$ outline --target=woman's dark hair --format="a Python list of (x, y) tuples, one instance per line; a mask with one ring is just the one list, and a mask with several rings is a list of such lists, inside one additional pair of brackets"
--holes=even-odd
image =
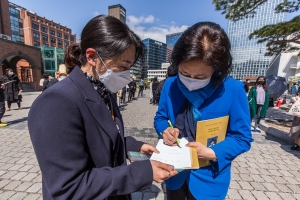
[(131, 44), (135, 44), (136, 50), (135, 59), (133, 64), (141, 57), (145, 48), (143, 43), (138, 36), (129, 29), (128, 26), (123, 23), (119, 20), (111, 16), (103, 15), (99, 15), (90, 20), (83, 29), (81, 36), (81, 41), (80, 45), (76, 44), (70, 45), (66, 53), (64, 62), (66, 66), (69, 70), (69, 72), (76, 66), (81, 66), (87, 63), (86, 55), (86, 51), (89, 47), (95, 49), (103, 60), (113, 58), (123, 53)]
[(168, 77), (177, 76), (178, 74), (178, 68), (176, 67), (173, 66), (175, 65), (170, 65), (167, 70), (167, 73)]
[(49, 73), (44, 73), (43, 76), (44, 79), (48, 79), (49, 77)]
[(255, 85), (257, 85), (260, 78), (263, 78), (264, 80), (264, 84), (262, 86), (266, 92), (267, 90), (268, 92), (268, 88), (266, 84), (266, 78), (263, 76), (259, 76), (256, 80), (256, 81)]
[(172, 54), (171, 58), (171, 62), (177, 69), (180, 63), (194, 60), (198, 60), (214, 68), (214, 74), (211, 78), (213, 82), (217, 85), (221, 84), (228, 74), (231, 72), (232, 58), (230, 51), (231, 49), (231, 45), (228, 37), (224, 30), (217, 24), (210, 22), (200, 22), (195, 24), (186, 30), (178, 40), (175, 45)]

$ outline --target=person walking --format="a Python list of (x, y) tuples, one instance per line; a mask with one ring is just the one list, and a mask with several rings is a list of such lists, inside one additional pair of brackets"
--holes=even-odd
[[(199, 22), (188, 28), (177, 41), (173, 49), (172, 56), (172, 63), (178, 70), (178, 76), (168, 78), (165, 83), (161, 93), (160, 102), (154, 120), (154, 125), (159, 137), (163, 139), (165, 144), (172, 146), (176, 145), (176, 140), (183, 137), (188, 138), (190, 143), (187, 146), (196, 148), (199, 159), (208, 160), (211, 165), (192, 170), (184, 170), (177, 175), (165, 181), (167, 188), (167, 200), (182, 200), (184, 199), (193, 200), (197, 199), (202, 200), (221, 200), (225, 199), (230, 184), (231, 168), (232, 161), (239, 155), (249, 150), (253, 141), (250, 128), (250, 116), (247, 99), (244, 89), (243, 83), (229, 77), (228, 74), (231, 70), (232, 58), (230, 51), (231, 47), (229, 39), (224, 30), (217, 24), (210, 22)], [(196, 134), (196, 121), (218, 118), (224, 116), (229, 116), (228, 126), (225, 140), (209, 147), (198, 142), (195, 142)], [(169, 127), (168, 120), (174, 125), (174, 128)]]
[(136, 86), (135, 82), (133, 78), (131, 78), (131, 81), (128, 85), (128, 94), (129, 92), (128, 97), (128, 102), (129, 102), (133, 99), (134, 95), (134, 91)]
[(154, 103), (153, 102), (153, 92), (152, 87), (153, 79), (150, 80), (149, 88), (149, 92), (150, 104)]
[(295, 97), (298, 92), (298, 87), (297, 83), (293, 83), (293, 85), (291, 91), (292, 97)]
[(21, 104), (22, 100), (22, 92), (23, 90), (22, 85), (18, 77), (13, 71), (13, 70), (9, 68), (10, 69), (6, 69), (6, 75), (4, 78), (5, 90), (5, 94), (7, 103), (7, 107), (8, 107), (6, 111), (10, 111), (11, 109), (11, 104), (13, 103), (17, 103), (19, 111), (20, 110), (22, 110)]
[(5, 77), (3, 75), (0, 79), (0, 86), (1, 84), (0, 91), (0, 127), (4, 127), (7, 126), (7, 123), (2, 121), (2, 117), (4, 116), (5, 112), (5, 83), (4, 85), (5, 81)]
[(126, 91), (127, 89), (125, 85), (122, 89), (122, 93), (121, 102), (122, 103), (124, 104), (126, 100)]
[(142, 78), (139, 83), (139, 88), (138, 97), (142, 96), (141, 97), (143, 96), (143, 92), (145, 85), (144, 87), (144, 82)]
[(159, 85), (159, 81), (158, 81), (157, 77), (154, 77), (152, 83), (152, 92), (153, 96), (152, 101), (153, 106), (156, 105), (158, 105), (158, 101), (156, 91)]
[(249, 104), (251, 117), (251, 123), (253, 119), (255, 124), (254, 127), (254, 132), (261, 132), (261, 131), (258, 127), (259, 124), (261, 119), (265, 117), (267, 109), (268, 109), (269, 105), (269, 96), (268, 89), (266, 85), (266, 81), (264, 76), (259, 76), (256, 81), (256, 84), (250, 90), (248, 97)]
[[(130, 82), (130, 69), (143, 54), (144, 45), (137, 35), (130, 30), (127, 25), (112, 16), (100, 15), (90, 20), (82, 30), (80, 47), (77, 43), (70, 45), (65, 55), (65, 63), (70, 72), (69, 76), (45, 91), (35, 100), (29, 112), (28, 121), (29, 132), (33, 146), (41, 171), (43, 179), (42, 184), (43, 200), (59, 199), (131, 200), (130, 193), (152, 188), (152, 181), (161, 182), (177, 174), (176, 170), (171, 166), (157, 161), (147, 160), (132, 163), (127, 166), (126, 151), (133, 151), (147, 153), (158, 152), (155, 147), (136, 140), (132, 137), (124, 137), (124, 126), (121, 114), (116, 103), (112, 98), (112, 94), (121, 89)], [(54, 108), (56, 112), (49, 112), (49, 108)]]

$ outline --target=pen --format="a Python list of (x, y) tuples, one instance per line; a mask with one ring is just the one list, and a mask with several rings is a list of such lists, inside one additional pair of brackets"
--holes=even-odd
[[(181, 147), (180, 144), (179, 146), (180, 140), (178, 138), (176, 139), (178, 147), (182, 148)], [(173, 126), (170, 120), (168, 120), (168, 123), (171, 128), (173, 128)]]

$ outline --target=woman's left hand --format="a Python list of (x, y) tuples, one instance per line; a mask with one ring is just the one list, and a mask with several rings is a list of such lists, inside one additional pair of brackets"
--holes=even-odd
[(197, 152), (198, 158), (206, 160), (212, 160), (216, 159), (216, 155), (214, 151), (210, 148), (209, 148), (202, 144), (198, 142), (190, 142), (185, 146), (189, 147), (193, 147), (196, 148)]
[(159, 151), (154, 147), (148, 144), (143, 144), (140, 150), (142, 153), (152, 154), (154, 152), (155, 153), (159, 153)]

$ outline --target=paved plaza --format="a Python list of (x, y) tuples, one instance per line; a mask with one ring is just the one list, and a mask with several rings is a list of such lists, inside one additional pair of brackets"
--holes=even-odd
[[(255, 140), (250, 151), (240, 156), (233, 162), (232, 167), (231, 183), (227, 199), (265, 200), (270, 199), (275, 200), (279, 199), (288, 200), (300, 199), (300, 151), (289, 151), (290, 145), (292, 144), (263, 133), (255, 133), (253, 136)], [(13, 103), (12, 111), (6, 112), (3, 121), (8, 122), (9, 126), (0, 128), (0, 199), (14, 199), (18, 200), (23, 199), (29, 200), (42, 199), (41, 194), (41, 176), (37, 162), (31, 143), (27, 126), (27, 118), (28, 112), (33, 101), (41, 92), (28, 91), (23, 93), (23, 110), (17, 110), (17, 105)], [(125, 124), (126, 135), (132, 135), (138, 139), (154, 145), (157, 141), (157, 135), (153, 128), (153, 119), (157, 106), (150, 105), (148, 95), (121, 106), (122, 112)], [(146, 199), (144, 200), (165, 199), (165, 185), (154, 183), (151, 190), (134, 193), (132, 198), (135, 200)], [(55, 108), (49, 108), (49, 112), (55, 112)], [(150, 90), (146, 90), (146, 95)]]

